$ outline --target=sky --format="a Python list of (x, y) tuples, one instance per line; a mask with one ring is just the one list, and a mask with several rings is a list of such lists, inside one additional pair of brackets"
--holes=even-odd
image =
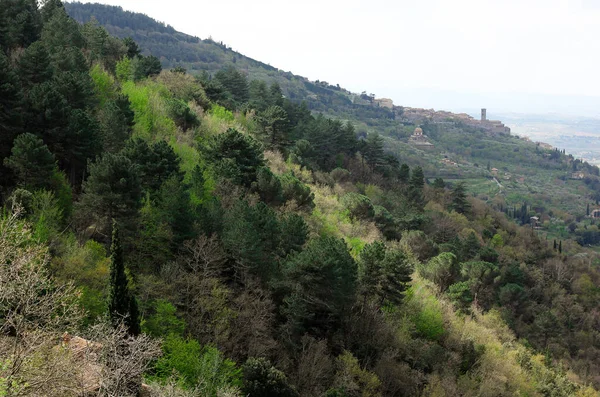
[(548, 113), (600, 116), (600, 0), (368, 0), (307, 0), (295, 2), (278, 0), (229, 0), (207, 1), (175, 0), (95, 0), (107, 4), (118, 5), (127, 10), (144, 13), (185, 33), (224, 42), (238, 52), (281, 69), (316, 80), (337, 84), (355, 92), (366, 92), (393, 99), (396, 105), (472, 112), (486, 106), (489, 112)]

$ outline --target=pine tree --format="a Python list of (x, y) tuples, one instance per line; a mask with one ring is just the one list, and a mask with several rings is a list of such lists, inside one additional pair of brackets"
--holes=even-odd
[(383, 139), (376, 131), (375, 133), (369, 134), (366, 140), (365, 151), (364, 155), (370, 167), (374, 170), (378, 169), (383, 163), (384, 154), (383, 145)]
[(129, 292), (128, 281), (125, 271), (123, 252), (117, 222), (113, 219), (112, 235), (110, 272), (108, 302), (108, 314), (111, 322), (116, 328), (122, 321), (127, 326), (129, 334), (134, 335), (138, 335), (140, 331), (139, 311), (135, 297)]
[[(21, 112), (23, 100), (21, 91), (17, 75), (13, 71), (8, 59), (2, 51), (0, 51), (0, 158), (4, 159), (10, 154), (14, 139), (22, 130), (22, 121)], [(1, 163), (0, 165), (0, 183), (4, 184), (8, 173), (3, 171)]]
[(18, 180), (18, 185), (27, 188), (33, 189), (48, 188), (52, 182), (52, 175), (57, 170), (55, 158), (43, 141), (34, 135), (29, 133), (25, 133), (20, 135), (16, 138), (11, 152), (11, 156), (4, 160), (4, 165), (12, 170)]
[(470, 204), (467, 200), (466, 195), (466, 188), (464, 182), (459, 182), (461, 183), (457, 183), (452, 191), (452, 202), (451, 206), (453, 210), (459, 213), (463, 214), (467, 212), (470, 208)]
[(53, 73), (53, 69), (51, 65), (50, 56), (45, 46), (41, 41), (37, 41), (25, 49), (18, 61), (18, 71), (22, 85), (26, 91), (33, 86), (51, 80)]
[(398, 178), (401, 183), (408, 183), (410, 175), (410, 169), (408, 165), (404, 163), (400, 165), (400, 168), (398, 174)]

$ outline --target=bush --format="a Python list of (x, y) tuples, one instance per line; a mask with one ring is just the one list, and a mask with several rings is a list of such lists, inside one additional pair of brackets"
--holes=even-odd
[(299, 395), (292, 386), (288, 384), (287, 378), (283, 372), (273, 367), (269, 361), (263, 358), (250, 358), (243, 367), (244, 378), (243, 383), (243, 389), (244, 395), (255, 397), (295, 397)]
[(348, 193), (343, 196), (341, 201), (344, 206), (349, 212), (351, 218), (356, 219), (370, 219), (374, 217), (375, 213), (374, 208), (369, 198), (363, 195), (356, 193)]
[(282, 191), (284, 200), (287, 201), (294, 200), (299, 207), (312, 208), (314, 207), (314, 193), (312, 193), (309, 187), (302, 182), (291, 173), (287, 173), (281, 176)]
[(175, 370), (182, 385), (187, 388), (195, 388), (200, 391), (202, 396), (216, 397), (218, 390), (228, 386), (241, 386), (241, 371), (236, 367), (234, 362), (224, 358), (220, 352), (214, 347), (203, 347), (195, 340), (187, 340), (175, 335), (170, 335), (164, 340), (163, 347), (164, 355), (156, 361), (155, 369), (155, 376), (159, 379), (165, 380), (170, 378)]
[(256, 191), (259, 193), (262, 201), (272, 204), (279, 204), (283, 198), (281, 180), (275, 175), (271, 171), (268, 167), (260, 167), (257, 173), (257, 181), (254, 186)]

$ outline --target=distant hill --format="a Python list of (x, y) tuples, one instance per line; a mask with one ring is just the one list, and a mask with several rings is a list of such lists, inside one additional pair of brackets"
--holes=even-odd
[[(179, 32), (171, 26), (153, 19), (143, 14), (126, 11), (120, 7), (87, 3), (65, 3), (66, 11), (79, 23), (88, 23), (93, 17), (111, 34), (121, 38), (132, 37), (146, 55), (150, 53), (160, 59), (164, 68), (185, 67), (191, 74), (214, 73), (230, 65), (245, 72), (250, 79), (262, 80), (268, 83), (277, 82), (286, 96), (293, 101), (305, 101), (309, 109), (333, 118), (353, 121), (359, 136), (364, 137), (369, 133), (377, 132), (385, 138), (385, 150), (409, 164), (422, 166), (428, 178), (442, 177), (448, 181), (467, 180), (471, 193), (492, 199), (496, 195), (505, 196), (510, 204), (520, 204), (526, 199), (531, 203), (548, 204), (548, 200), (539, 194), (554, 188), (557, 178), (568, 178), (572, 167), (568, 166), (553, 153), (514, 135), (494, 134), (461, 121), (459, 116), (444, 111), (432, 116), (429, 110), (404, 108), (400, 106), (380, 107), (376, 98), (365, 93), (358, 94), (322, 81), (313, 81), (250, 58), (210, 39), (202, 39)], [(551, 205), (569, 211), (585, 208), (585, 198), (576, 187), (568, 184), (559, 192)], [(417, 126), (421, 127), (434, 146), (425, 151), (411, 143), (409, 138)], [(492, 167), (501, 170), (499, 177), (504, 181), (500, 189), (491, 172)], [(596, 174), (597, 170), (584, 165), (587, 171)], [(439, 114), (450, 116), (440, 120)], [(415, 113), (424, 117), (410, 117)]]
[(146, 55), (150, 54), (159, 57), (164, 68), (183, 67), (193, 74), (198, 74), (204, 71), (212, 73), (229, 66), (245, 71), (250, 78), (279, 83), (286, 96), (293, 100), (306, 101), (310, 109), (338, 115), (343, 118), (373, 118), (394, 119), (394, 112), (388, 109), (372, 106), (373, 98), (366, 95), (357, 95), (337, 86), (330, 85), (325, 82), (312, 82), (305, 78), (276, 68), (243, 55), (233, 50), (225, 44), (216, 42), (211, 39), (202, 39), (176, 31), (173, 27), (157, 21), (143, 14), (126, 11), (120, 7), (88, 3), (65, 3), (65, 7), (70, 16), (82, 24), (94, 18), (111, 34), (120, 38), (131, 37), (136, 41)]

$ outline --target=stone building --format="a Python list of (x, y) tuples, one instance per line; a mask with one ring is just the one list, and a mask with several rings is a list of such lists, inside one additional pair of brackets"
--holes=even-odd
[(416, 127), (414, 132), (409, 138), (409, 143), (416, 147), (420, 149), (433, 149), (434, 145), (433, 144), (429, 142), (428, 137), (424, 135), (423, 131), (420, 127)]

